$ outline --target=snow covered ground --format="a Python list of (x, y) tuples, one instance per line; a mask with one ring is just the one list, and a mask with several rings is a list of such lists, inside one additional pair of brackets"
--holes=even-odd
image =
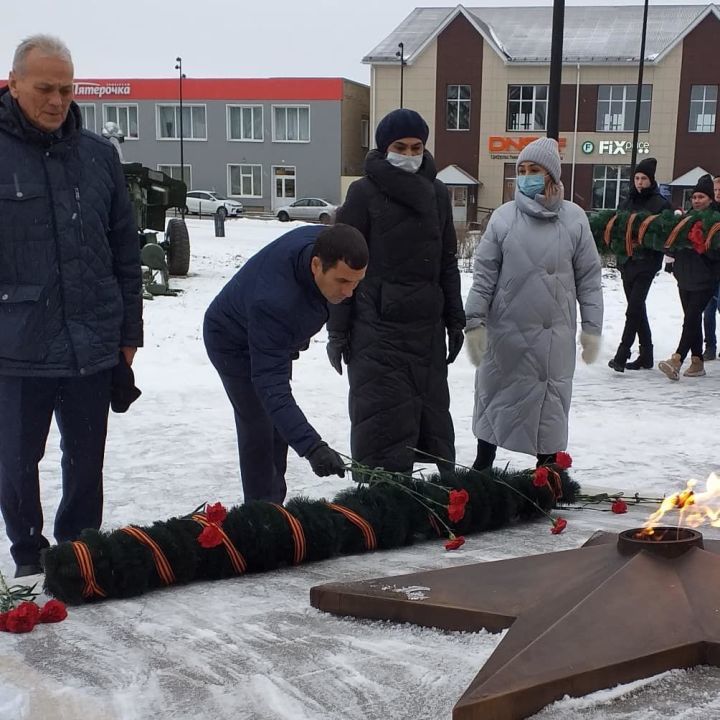
[[(41, 626), (28, 635), (0, 634), (0, 720), (437, 720), (449, 718), (454, 704), (502, 637), (485, 633), (452, 633), (386, 623), (340, 619), (310, 608), (309, 587), (322, 582), (359, 579), (579, 547), (597, 528), (616, 531), (640, 524), (649, 511), (637, 507), (624, 517), (595, 511), (565, 513), (570, 526), (561, 536), (552, 536), (543, 521), (467, 538), (464, 548), (447, 554), (439, 541), (406, 549), (342, 558), (266, 574), (176, 588), (133, 599), (72, 608), (65, 623)], [(243, 219), (226, 223), (227, 238), (215, 239), (210, 221), (188, 220), (193, 252), (190, 277), (172, 281), (183, 292), (178, 298), (160, 298), (145, 304), (146, 347), (137, 354), (135, 370), (143, 395), (126, 415), (112, 415), (106, 459), (105, 529), (187, 513), (204, 501), (237, 504), (241, 499), (232, 413), (218, 378), (206, 358), (201, 337), (201, 318), (210, 300), (247, 257), (294, 225)], [(655, 496), (681, 489), (690, 476), (702, 480), (719, 466), (716, 447), (719, 409), (720, 362), (708, 363), (708, 377), (671, 383), (657, 371), (617, 374), (606, 368), (623, 326), (624, 299), (617, 275), (609, 270), (604, 273), (606, 311), (605, 346), (596, 366), (577, 366), (568, 449), (574, 459), (573, 475), (586, 489), (609, 488)], [(699, 720), (720, 716), (720, 670), (713, 667), (671, 673), (583, 698), (562, 700), (535, 716), (546, 720), (652, 720), (660, 718)], [(313, 424), (331, 445), (347, 453), (346, 381), (329, 368), (322, 332), (294, 366), (294, 393)], [(669, 357), (679, 338), (680, 308), (673, 277), (662, 272), (652, 287), (649, 302), (657, 358)], [(473, 370), (463, 353), (449, 371), (459, 462), (470, 464), (475, 456), (471, 430)], [(290, 453), (288, 472), (289, 494), (331, 498), (347, 481), (315, 478), (306, 461)], [(58, 435), (53, 431), (41, 469), (46, 522), (50, 528), (60, 493)], [(11, 578), (13, 569), (3, 531), (0, 540), (0, 569)], [(527, 467), (532, 459), (500, 450), (497, 462)], [(623, 618), (617, 617), (617, 632), (622, 632)], [(470, 275), (462, 281), (467, 293)]]

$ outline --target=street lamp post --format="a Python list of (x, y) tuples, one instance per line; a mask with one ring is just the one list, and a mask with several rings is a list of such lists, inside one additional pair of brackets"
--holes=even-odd
[[(179, 70), (179, 126), (181, 179), (184, 183), (184, 143), (183, 120), (183, 80), (185, 76), (182, 71), (182, 58), (177, 56), (175, 69)], [(181, 214), (184, 219), (185, 209), (181, 207)]]
[(397, 44), (399, 49), (395, 54), (400, 60), (400, 100), (399, 107), (403, 109), (403, 85), (405, 60), (404, 57), (404, 44), (405, 43), (401, 42)]
[(547, 137), (559, 140), (559, 118), (560, 96), (562, 73), (563, 45), (564, 19), (565, 4), (564, 0), (554, 0), (553, 12), (551, 53), (547, 124)]
[[(649, 0), (645, 0), (641, 39), (641, 45), (638, 72), (638, 79), (636, 95), (636, 102), (633, 133), (631, 159), (630, 172), (634, 174), (634, 169), (636, 165), (640, 115), (641, 108), (643, 79), (646, 39), (648, 10)], [(630, 177), (630, 184), (632, 188), (633, 177)]]

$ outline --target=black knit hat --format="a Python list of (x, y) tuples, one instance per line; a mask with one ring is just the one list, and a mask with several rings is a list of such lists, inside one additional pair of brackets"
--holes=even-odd
[(401, 138), (410, 137), (419, 139), (426, 145), (429, 133), (428, 126), (420, 114), (413, 110), (403, 108), (395, 110), (384, 116), (377, 127), (375, 137), (377, 149), (384, 153), (392, 142)]
[(655, 176), (657, 165), (657, 159), (650, 157), (648, 157), (639, 162), (635, 167), (634, 174), (641, 173), (647, 176), (651, 182), (655, 182)]
[(710, 174), (702, 175), (693, 189), (692, 194), (698, 193), (702, 193), (708, 196), (712, 200), (714, 200), (714, 188), (712, 176)]

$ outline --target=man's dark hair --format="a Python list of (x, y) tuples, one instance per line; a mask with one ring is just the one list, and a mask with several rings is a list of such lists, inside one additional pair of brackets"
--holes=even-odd
[(366, 240), (360, 231), (350, 225), (338, 223), (323, 230), (317, 237), (313, 247), (313, 256), (317, 256), (321, 260), (323, 273), (334, 267), (341, 260), (354, 270), (360, 270), (368, 266), (369, 254)]

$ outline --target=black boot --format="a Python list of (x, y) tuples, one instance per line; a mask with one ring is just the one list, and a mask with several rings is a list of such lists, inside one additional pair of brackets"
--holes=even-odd
[(653, 345), (645, 346), (641, 345), (638, 358), (630, 363), (627, 363), (625, 367), (630, 370), (650, 369), (654, 368)]
[(620, 344), (616, 353), (615, 357), (608, 362), (608, 366), (612, 369), (618, 372), (625, 372), (626, 363), (630, 356), (630, 348), (622, 344)]
[(477, 455), (472, 467), (475, 470), (481, 471), (486, 469), (492, 467), (496, 456), (497, 446), (483, 440), (478, 439), (477, 444)]

